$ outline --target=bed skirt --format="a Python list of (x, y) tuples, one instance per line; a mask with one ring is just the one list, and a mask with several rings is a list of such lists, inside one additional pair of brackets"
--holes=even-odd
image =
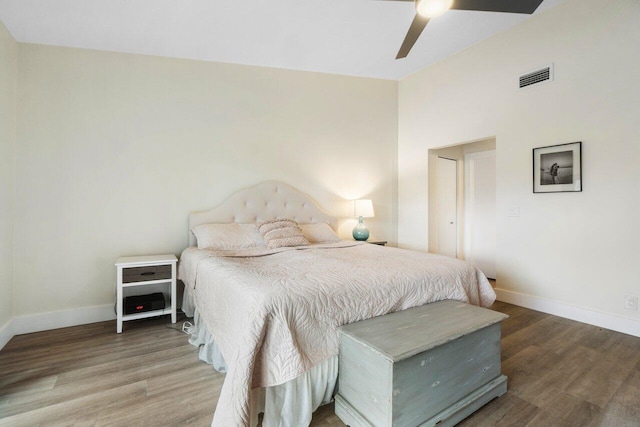
[[(258, 423), (258, 416), (260, 412), (264, 414), (262, 422), (263, 427), (291, 427), (308, 426), (311, 421), (313, 412), (320, 406), (331, 402), (336, 388), (338, 373), (338, 357), (334, 356), (315, 366), (308, 371), (292, 380), (278, 386), (257, 388), (253, 389), (251, 395), (250, 426), (255, 427)], [(211, 365), (219, 372), (226, 373), (226, 364), (221, 353), (200, 317), (186, 291), (183, 301), (183, 311), (194, 318), (194, 325), (190, 332), (191, 336), (188, 342), (199, 348), (199, 359)]]

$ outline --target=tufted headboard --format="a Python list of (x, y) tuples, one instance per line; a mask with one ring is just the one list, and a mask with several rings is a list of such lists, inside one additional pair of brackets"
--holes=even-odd
[(313, 223), (326, 223), (330, 225), (336, 230), (338, 220), (321, 209), (315, 201), (308, 195), (286, 184), (275, 181), (266, 181), (255, 186), (237, 191), (216, 207), (207, 211), (189, 213), (189, 246), (196, 246), (196, 240), (191, 230), (194, 226), (209, 223), (254, 223), (270, 219), (283, 218), (290, 218), (302, 224)]

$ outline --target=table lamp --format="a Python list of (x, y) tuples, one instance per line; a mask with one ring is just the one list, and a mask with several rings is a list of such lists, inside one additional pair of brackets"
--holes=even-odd
[(370, 199), (361, 199), (357, 200), (354, 200), (354, 216), (359, 218), (359, 222), (353, 230), (352, 234), (354, 239), (360, 241), (366, 241), (369, 237), (370, 234), (368, 229), (364, 226), (363, 218), (369, 218), (374, 217), (374, 212), (372, 202)]

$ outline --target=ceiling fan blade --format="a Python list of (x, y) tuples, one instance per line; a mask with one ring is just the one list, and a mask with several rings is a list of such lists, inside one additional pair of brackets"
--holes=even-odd
[(454, 2), (450, 9), (496, 12), (531, 14), (536, 10), (543, 0), (454, 0)]
[(398, 59), (405, 58), (408, 54), (424, 29), (429, 21), (429, 18), (423, 17), (420, 15), (416, 14), (407, 33), (400, 49), (396, 57)]

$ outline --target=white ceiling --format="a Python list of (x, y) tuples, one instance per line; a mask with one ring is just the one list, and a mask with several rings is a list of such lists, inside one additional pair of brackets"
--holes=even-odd
[[(359, 0), (0, 0), (0, 18), (18, 42), (32, 43), (262, 66), (389, 79), (399, 79), (525, 20), (529, 15), (451, 10), (430, 22), (406, 59), (394, 60), (414, 15), (413, 2)], [(563, 1), (559, 0), (544, 0), (536, 14)]]

